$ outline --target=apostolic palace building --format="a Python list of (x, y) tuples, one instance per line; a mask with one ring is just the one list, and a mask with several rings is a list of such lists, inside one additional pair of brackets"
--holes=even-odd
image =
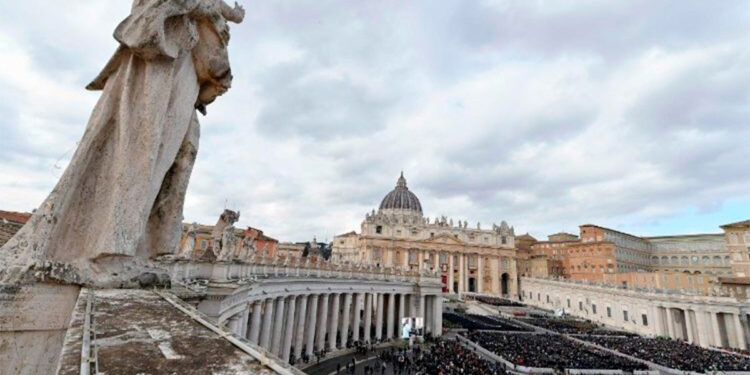
[(383, 198), (377, 211), (366, 214), (359, 234), (352, 232), (333, 237), (333, 261), (356, 264), (362, 263), (377, 266), (393, 266), (411, 270), (428, 269), (432, 271), (440, 270), (444, 293), (459, 293), (470, 292), (518, 296), (518, 276), (514, 229), (504, 221), (487, 229), (482, 229), (480, 223), (470, 228), (468, 222), (441, 217), (431, 220), (424, 216), (420, 200), (407, 186), (403, 173), (398, 179), (395, 188)]

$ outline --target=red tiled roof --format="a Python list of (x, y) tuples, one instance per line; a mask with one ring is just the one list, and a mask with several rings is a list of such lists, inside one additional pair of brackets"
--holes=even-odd
[(8, 221), (18, 223), (24, 224), (31, 218), (31, 213), (6, 211), (0, 210), (0, 220), (4, 219)]

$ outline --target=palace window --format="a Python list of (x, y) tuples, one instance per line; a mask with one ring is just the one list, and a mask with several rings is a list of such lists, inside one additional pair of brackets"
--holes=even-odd
[(592, 304), (592, 313), (595, 314), (597, 313), (597, 308), (596, 304)]
[(378, 234), (382, 234), (382, 227), (383, 226), (379, 225), (377, 226), (376, 227), (376, 233)]
[(628, 312), (627, 310), (623, 310), (623, 319), (626, 323), (628, 320)]
[(583, 310), (583, 305), (582, 301), (579, 301), (579, 310), (583, 311), (581, 310)]
[(612, 317), (611, 307), (608, 306), (606, 310), (607, 310), (607, 317), (610, 318)]
[(546, 295), (546, 302), (549, 303), (550, 303), (550, 299), (549, 295)]
[(570, 308), (571, 306), (571, 302), (569, 298), (567, 300), (567, 307)]
[(506, 243), (507, 245), (507, 240), (506, 236), (501, 236), (501, 244), (505, 245)]
[(642, 314), (642, 322), (644, 326), (648, 326), (648, 319), (646, 314)]

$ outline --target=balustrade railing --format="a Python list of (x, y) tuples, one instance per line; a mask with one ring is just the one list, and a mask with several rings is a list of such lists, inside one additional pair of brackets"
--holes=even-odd
[(406, 270), (395, 267), (377, 267), (365, 265), (352, 265), (334, 264), (327, 262), (306, 262), (302, 261), (281, 263), (268, 259), (263, 259), (256, 263), (236, 262), (215, 262), (171, 259), (162, 259), (158, 261), (160, 266), (167, 269), (174, 280), (205, 279), (215, 281), (251, 281), (270, 277), (305, 278), (328, 278), (394, 281), (411, 282), (439, 282), (439, 276), (436, 272), (426, 271), (421, 272)]

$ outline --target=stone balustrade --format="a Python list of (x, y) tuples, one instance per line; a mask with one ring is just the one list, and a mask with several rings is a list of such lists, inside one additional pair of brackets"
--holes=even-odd
[(305, 355), (311, 358), (317, 351), (342, 349), (354, 341), (371, 343), (398, 339), (403, 317), (420, 317), (424, 323), (423, 334), (437, 336), (442, 334), (442, 282), (435, 273), (406, 271), (396, 268), (380, 269), (322, 263), (260, 261), (255, 263), (217, 262), (202, 262), (162, 259), (158, 265), (167, 270), (175, 284), (183, 284), (197, 294), (191, 301), (205, 315), (285, 361), (298, 361)]

